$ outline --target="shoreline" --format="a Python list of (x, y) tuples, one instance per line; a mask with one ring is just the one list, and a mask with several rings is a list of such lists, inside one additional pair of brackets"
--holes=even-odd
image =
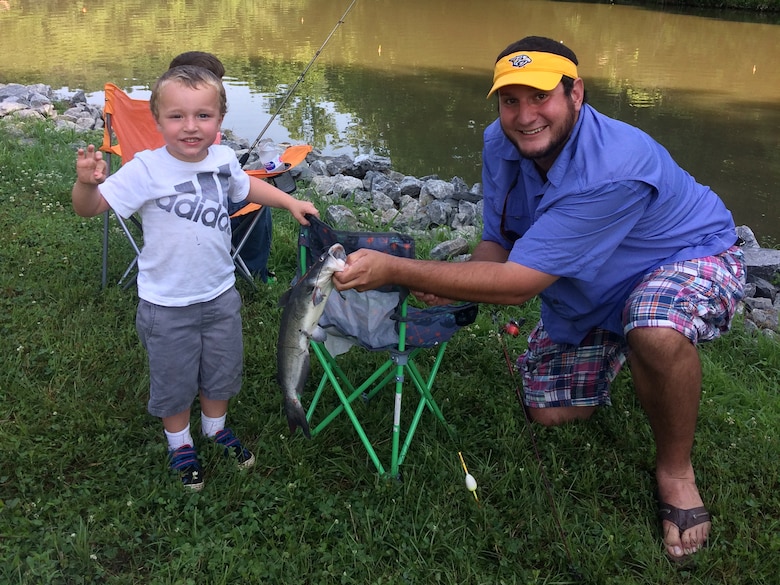
[[(482, 205), (482, 190), (480, 182), (470, 187), (459, 176), (446, 181), (434, 175), (418, 178), (393, 171), (391, 160), (386, 157), (364, 155), (354, 158), (348, 155), (326, 156), (315, 150), (307, 156), (304, 162), (290, 170), (291, 176), (302, 186), (299, 195), (314, 195), (328, 203), (327, 219), (347, 230), (364, 230), (379, 225), (416, 236), (440, 229), (448, 230), (448, 239), (431, 250), (431, 259), (462, 261), (468, 258), (469, 242), (477, 240), (481, 229)], [(79, 90), (67, 101), (61, 101), (49, 85), (0, 84), (0, 120), (51, 120), (57, 128), (71, 129), (77, 133), (99, 131), (103, 128), (103, 108), (87, 103), (84, 92)], [(772, 282), (780, 282), (780, 250), (761, 247), (751, 229), (745, 225), (737, 227), (748, 269), (748, 283), (744, 300), (746, 328), (780, 340), (780, 289)], [(251, 145), (247, 140), (236, 137), (231, 130), (224, 129), (222, 143), (233, 148), (238, 159), (247, 153)], [(252, 170), (262, 165), (256, 148), (250, 155), (245, 168)], [(60, 114), (54, 104), (68, 104), (68, 108)], [(280, 153), (285, 145), (272, 145)], [(268, 146), (264, 141), (257, 147)]]

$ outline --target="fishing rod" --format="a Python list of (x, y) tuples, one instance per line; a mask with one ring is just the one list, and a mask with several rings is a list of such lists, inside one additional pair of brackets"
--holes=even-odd
[(242, 168), (246, 164), (252, 151), (256, 148), (264, 134), (285, 105), (316, 60), (322, 52), (338, 28), (343, 24), (346, 17), (358, 0), (353, 0), (349, 6), (333, 28), (330, 33), (304, 69), (283, 99), (282, 102), (261, 131), (256, 139), (247, 152), (238, 160)]
[(546, 493), (561, 542), (569, 564), (569, 572), (575, 582), (581, 583), (586, 581), (575, 563), (561, 519), (553, 494), (553, 489), (540, 453), (533, 428), (531, 419), (523, 400), (521, 388), (515, 377), (515, 370), (512, 365), (507, 343), (504, 336), (517, 337), (525, 320), (521, 319), (515, 320), (513, 319), (499, 329), (499, 338), (514, 387), (515, 393), (524, 415), (525, 428), (528, 434), (539, 466), (542, 483)]

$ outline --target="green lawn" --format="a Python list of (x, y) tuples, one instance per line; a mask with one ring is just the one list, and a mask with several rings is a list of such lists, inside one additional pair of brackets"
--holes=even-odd
[[(700, 489), (715, 519), (709, 547), (698, 554), (695, 565), (677, 568), (664, 557), (655, 516), (652, 436), (625, 371), (614, 385), (612, 408), (601, 410), (587, 423), (534, 431), (555, 507), (554, 513), (503, 355), (498, 328), (512, 318), (534, 319), (536, 307), (482, 307), (477, 322), (460, 332), (450, 344), (434, 392), (458, 435), (454, 439), (430, 416), (425, 417), (402, 468), (403, 481), (378, 477), (347, 421), (338, 421), (312, 440), (288, 433), (276, 380), (275, 341), (281, 311), (276, 304), (294, 270), (296, 229), (288, 215), (275, 212), (272, 265), (280, 281), (253, 293), (244, 282), (245, 388), (230, 408), (229, 423), (257, 454), (258, 464), (244, 473), (232, 468), (216, 449), (202, 448), (207, 484), (201, 494), (186, 493), (167, 470), (161, 424), (145, 412), (148, 381), (144, 354), (134, 330), (135, 293), (112, 286), (100, 290), (100, 218), (82, 219), (69, 206), (76, 144), (99, 138), (53, 131), (51, 124), (30, 124), (19, 134), (0, 122), (0, 451), (0, 583), (237, 584), (559, 584), (575, 582), (573, 568), (593, 584), (777, 584), (780, 573), (780, 446), (778, 439), (780, 348), (767, 339), (747, 336), (739, 319), (732, 333), (702, 349), (704, 389), (694, 455)], [(388, 452), (392, 396), (385, 394), (358, 409), (368, 428), (379, 433), (380, 453)], [(117, 280), (130, 255), (120, 232), (112, 230), (111, 279)], [(465, 488), (459, 450), (478, 483), (479, 505)], [(365, 357), (350, 351), (344, 367), (366, 371)], [(507, 339), (512, 356), (523, 350), (527, 323), (521, 336)]]

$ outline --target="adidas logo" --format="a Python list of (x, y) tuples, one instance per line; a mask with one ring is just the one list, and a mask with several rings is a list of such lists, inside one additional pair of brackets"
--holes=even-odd
[(230, 230), (230, 218), (225, 207), (210, 199), (206, 199), (198, 195), (193, 196), (175, 195), (155, 200), (158, 207), (183, 219), (201, 224), (225, 232)]

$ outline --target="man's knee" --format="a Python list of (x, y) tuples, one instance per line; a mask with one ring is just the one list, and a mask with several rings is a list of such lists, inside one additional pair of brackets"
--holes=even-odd
[(640, 359), (654, 363), (661, 367), (670, 359), (678, 359), (695, 349), (695, 345), (684, 335), (673, 328), (657, 327), (644, 327), (631, 330), (627, 335), (627, 341), (630, 348), (630, 356), (634, 359)]
[(526, 408), (526, 412), (531, 420), (545, 426), (558, 426), (568, 422), (588, 419), (595, 411), (597, 407), (584, 407), (570, 406), (568, 407)]

